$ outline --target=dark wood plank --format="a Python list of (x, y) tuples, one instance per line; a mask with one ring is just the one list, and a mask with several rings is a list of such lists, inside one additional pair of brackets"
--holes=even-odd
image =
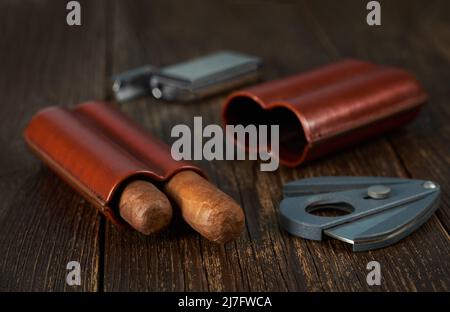
[(450, 132), (449, 123), (450, 109), (448, 103), (450, 91), (445, 81), (449, 81), (450, 47), (448, 43), (450, 39), (448, 12), (450, 7), (449, 1), (432, 1), (425, 7), (421, 1), (399, 1), (382, 3), (382, 27), (368, 27), (364, 25), (365, 17), (364, 3), (357, 1), (343, 1), (342, 3), (330, 4), (329, 10), (324, 10), (318, 5), (310, 5), (315, 16), (310, 18), (311, 22), (320, 24), (317, 30), (333, 48), (329, 48), (329, 53), (335, 55), (337, 50), (340, 57), (357, 57), (385, 64), (391, 64), (410, 70), (422, 83), (430, 98), (419, 118), (406, 128), (387, 137), (393, 146), (405, 168), (408, 176), (421, 179), (430, 179), (439, 183), (443, 190), (443, 207), (436, 213), (448, 233), (450, 222), (449, 178), (450, 174)]
[[(415, 26), (417, 35), (409, 40), (406, 46), (410, 51), (414, 51), (406, 62), (407, 66), (417, 73), (430, 96), (429, 101), (422, 114), (421, 118), (411, 126), (412, 132), (402, 132), (390, 138), (410, 175), (414, 177), (433, 180), (439, 183), (443, 191), (442, 200), (442, 205), (437, 214), (448, 235), (450, 228), (450, 130), (449, 122), (450, 118), (450, 108), (448, 104), (450, 93), (447, 81), (450, 81), (450, 30), (450, 24), (447, 12), (450, 12), (450, 3), (442, 0), (439, 5), (427, 6), (428, 10), (424, 12), (421, 22), (424, 27)], [(419, 11), (422, 6), (416, 2), (413, 7)]]
[[(437, 218), (433, 218), (418, 231), (397, 244), (383, 249), (369, 252), (355, 253), (351, 252), (348, 245), (337, 241), (328, 241), (320, 243), (301, 240), (294, 240), (294, 250), (308, 249), (309, 267), (314, 269), (316, 275), (312, 275), (309, 281), (317, 289), (348, 291), (361, 291), (386, 290), (393, 291), (416, 290), (440, 290), (448, 288), (448, 261), (447, 238), (436, 228), (439, 224)], [(325, 175), (353, 175), (364, 176), (368, 175), (393, 176), (405, 176), (405, 172), (400, 163), (395, 161), (395, 152), (384, 139), (378, 139), (373, 142), (359, 146), (351, 151), (345, 151), (327, 159), (311, 164), (305, 168), (294, 171), (287, 169), (281, 173), (285, 180), (289, 180), (303, 177)], [(372, 260), (380, 262), (383, 275), (382, 285), (378, 287), (367, 286), (365, 265)], [(421, 272), (415, 275), (411, 272)]]
[[(168, 230), (155, 237), (145, 237), (132, 232), (120, 233), (108, 223), (105, 238), (105, 268), (104, 285), (106, 291), (129, 290), (276, 290), (447, 290), (450, 283), (448, 260), (448, 238), (442, 230), (438, 218), (434, 217), (421, 229), (397, 245), (381, 250), (364, 253), (353, 253), (349, 246), (337, 241), (313, 242), (289, 236), (280, 227), (277, 213), (282, 183), (304, 177), (327, 175), (365, 175), (410, 176), (389, 139), (382, 138), (297, 169), (282, 168), (276, 173), (260, 173), (258, 163), (249, 161), (200, 163), (213, 181), (243, 205), (247, 219), (247, 229), (240, 239), (224, 246), (213, 245), (197, 235), (177, 218)], [(113, 55), (113, 73), (147, 63), (165, 65), (212, 51), (226, 48), (258, 55), (266, 61), (266, 78), (271, 79), (320, 65), (348, 54), (364, 57), (353, 44), (351, 36), (341, 32), (337, 38), (330, 38), (329, 29), (322, 29), (323, 18), (329, 18), (327, 25), (337, 31), (347, 30), (350, 20), (365, 19), (365, 8), (358, 14), (347, 15), (345, 8), (320, 10), (328, 14), (318, 17), (317, 10), (308, 4), (257, 2), (235, 3), (212, 3), (208, 1), (191, 1), (187, 7), (171, 1), (133, 2), (133, 4), (117, 1), (114, 8)], [(224, 95), (192, 104), (166, 104), (150, 99), (143, 99), (122, 105), (121, 109), (167, 142), (171, 141), (170, 130), (173, 125), (183, 123), (192, 126), (194, 116), (203, 116), (204, 123), (219, 123), (221, 105)], [(369, 287), (366, 282), (366, 264), (372, 260), (380, 261), (382, 267), (383, 283), (380, 287)], [(394, 45), (379, 54), (395, 54), (399, 48)], [(409, 12), (409, 19), (418, 19), (419, 10)], [(368, 39), (358, 37), (367, 49)], [(328, 2), (319, 2), (316, 7), (328, 6)], [(344, 42), (339, 45), (333, 41), (341, 38)], [(366, 25), (353, 27), (353, 32)]]
[[(2, 94), (0, 140), (5, 152), (0, 155), (0, 190), (2, 197), (0, 208), (0, 277), (0, 290), (331, 290), (449, 290), (449, 243), (448, 146), (448, 88), (443, 82), (448, 80), (449, 49), (445, 1), (425, 9), (416, 3), (402, 2), (383, 4), (383, 27), (378, 29), (366, 27), (364, 3), (357, 1), (330, 3), (232, 3), (222, 4), (196, 0), (185, 7), (173, 2), (115, 2), (111, 15), (103, 2), (83, 3), (83, 26), (79, 29), (64, 28), (65, 4), (15, 2), (0, 4), (0, 37), (11, 45), (0, 52), (0, 63), (4, 74), (0, 78), (0, 94)], [(316, 66), (344, 56), (360, 57), (398, 65), (414, 71), (431, 95), (431, 101), (417, 121), (403, 130), (297, 169), (282, 168), (276, 173), (261, 173), (257, 162), (199, 162), (213, 181), (243, 205), (247, 219), (247, 230), (238, 241), (222, 246), (214, 245), (201, 238), (177, 217), (168, 230), (156, 236), (145, 237), (133, 232), (119, 232), (108, 223), (104, 234), (98, 213), (26, 151), (20, 133), (35, 110), (47, 105), (70, 105), (86, 99), (103, 97), (108, 74), (149, 62), (160, 66), (223, 48), (233, 49), (262, 56), (267, 61), (266, 78), (271, 79)], [(377, 175), (430, 178), (440, 183), (444, 188), (443, 204), (438, 214), (418, 231), (397, 245), (381, 250), (365, 253), (353, 253), (347, 245), (336, 241), (310, 242), (287, 235), (280, 227), (277, 213), (282, 183), (298, 178), (320, 175)], [(170, 143), (170, 127), (181, 122), (192, 126), (193, 116), (202, 115), (205, 123), (218, 123), (224, 95), (193, 104), (164, 104), (147, 98), (121, 106), (123, 110), (147, 128)], [(367, 287), (365, 265), (373, 259), (382, 264), (383, 282), (381, 287)], [(82, 287), (65, 286), (66, 265), (69, 260), (81, 261)], [(113, 60), (107, 51), (113, 48)], [(423, 23), (417, 23), (419, 13)], [(103, 233), (105, 248), (103, 256)]]
[[(179, 221), (158, 238), (144, 238), (133, 232), (124, 237), (117, 234), (115, 229), (108, 225), (105, 241), (105, 290), (271, 290), (304, 289), (296, 279), (304, 280), (303, 273), (299, 271), (300, 277), (290, 274), (286, 257), (277, 245), (271, 243), (271, 239), (279, 239), (279, 230), (275, 232), (276, 238), (266, 236), (267, 240), (253, 239), (249, 235), (261, 235), (252, 228), (252, 219), (259, 217), (253, 215), (261, 206), (251, 186), (241, 184), (241, 171), (245, 170), (251, 174), (244, 179), (251, 184), (251, 178), (260, 174), (253, 170), (257, 164), (250, 162), (233, 163), (220, 161), (212, 163), (204, 162), (200, 164), (215, 183), (245, 206), (250, 231), (241, 239), (224, 247), (211, 244), (199, 236)], [(115, 13), (113, 70), (117, 72), (150, 62), (156, 65), (164, 65), (220, 49), (227, 48), (259, 55), (264, 50), (263, 58), (281, 65), (267, 68), (267, 75), (274, 76), (281, 70), (293, 72), (287, 62), (281, 62), (274, 48), (260, 46), (264, 39), (264, 34), (270, 31), (271, 26), (261, 21), (272, 12), (277, 12), (272, 18), (277, 31), (280, 35), (273, 46), (288, 46), (298, 38), (302, 39), (296, 45), (296, 49), (285, 50), (296, 66), (300, 66), (302, 58), (307, 58), (312, 51), (303, 49), (302, 45), (308, 45), (315, 40), (309, 33), (296, 26), (299, 22), (288, 4), (280, 6), (269, 3), (259, 8), (253, 4), (213, 4), (207, 1), (195, 1), (184, 7), (175, 2), (141, 2), (130, 5), (123, 2), (116, 2)], [(121, 105), (122, 110), (169, 143), (171, 126), (182, 123), (192, 126), (194, 116), (203, 116), (204, 123), (220, 123), (220, 110), (224, 95), (192, 104), (163, 103), (147, 99)], [(130, 257), (151, 263), (151, 266), (135, 266), (131, 272), (127, 261)], [(273, 215), (269, 227), (278, 227)], [(247, 192), (254, 197), (247, 201)], [(142, 241), (149, 243), (142, 249)], [(283, 34), (284, 29), (293, 30)], [(277, 263), (274, 268), (266, 269)]]
[[(0, 3), (0, 37), (3, 43), (0, 53), (0, 66), (2, 70), (0, 77), (0, 92), (1, 96), (0, 115), (2, 119), (0, 131), (0, 142), (2, 149), (0, 156), (0, 255), (0, 291), (98, 291), (99, 269), (99, 234), (100, 218), (97, 212), (63, 182), (42, 165), (25, 147), (21, 134), (28, 121), (37, 110), (47, 105), (71, 105), (81, 101), (104, 96), (106, 63), (105, 58), (106, 49), (105, 32), (106, 23), (104, 2), (82, 1), (82, 27), (72, 28), (66, 25), (66, 2), (44, 1), (8, 1)], [(69, 261), (78, 261), (81, 265), (81, 286), (66, 286), (66, 266)]]
[[(326, 11), (317, 3), (306, 4), (305, 17), (311, 30), (321, 39), (322, 45), (332, 58), (353, 57), (371, 60), (379, 63), (396, 65), (410, 70), (416, 74), (435, 101), (426, 107), (419, 118), (411, 125), (401, 130), (385, 136), (383, 140), (388, 149), (381, 153), (392, 156), (385, 158), (396, 160), (400, 169), (390, 175), (434, 180), (441, 184), (443, 189), (443, 199), (439, 212), (423, 228), (412, 236), (421, 237), (411, 242), (410, 256), (400, 254), (395, 261), (413, 259), (414, 266), (421, 266), (422, 280), (413, 281), (416, 277), (405, 279), (408, 274), (405, 268), (391, 263), (392, 281), (412, 290), (448, 289), (449, 279), (450, 247), (447, 226), (447, 216), (449, 212), (447, 184), (449, 171), (449, 146), (447, 125), (444, 121), (448, 115), (448, 108), (444, 105), (446, 98), (440, 90), (449, 88), (441, 82), (446, 80), (442, 68), (449, 64), (444, 60), (437, 61), (434, 54), (441, 49), (428, 43), (426, 39), (427, 33), (416, 21), (419, 15), (435, 22), (431, 27), (438, 33), (444, 33), (448, 22), (443, 13), (449, 3), (437, 2), (423, 10), (423, 5), (409, 1), (383, 3), (383, 27), (368, 27), (365, 23), (365, 4), (358, 1), (342, 1), (338, 3), (331, 3)], [(425, 129), (426, 125), (437, 133), (433, 134)], [(375, 171), (373, 175), (387, 175), (384, 173)], [(422, 244), (423, 239), (428, 240), (430, 245)], [(370, 153), (367, 157), (373, 157), (377, 153)], [(376, 148), (383, 151), (379, 143)], [(434, 76), (426, 73), (434, 72)], [(421, 61), (423, 66), (417, 66)]]

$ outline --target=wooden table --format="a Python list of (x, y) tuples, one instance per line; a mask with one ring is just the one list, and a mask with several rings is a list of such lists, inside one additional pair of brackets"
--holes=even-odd
[[(0, 2), (0, 119), (0, 290), (7, 291), (236, 291), (359, 291), (450, 290), (450, 251), (449, 236), (450, 214), (450, 87), (450, 7), (448, 1), (382, 1), (382, 26), (369, 27), (366, 23), (366, 1), (242, 1), (189, 1), (189, 5), (176, 1), (82, 1), (82, 27), (66, 26), (66, 1), (17, 1)], [(259, 163), (252, 161), (227, 161), (199, 162), (212, 181), (242, 204), (247, 219), (246, 230), (239, 239), (224, 246), (215, 245), (202, 238), (177, 218), (169, 229), (158, 235), (147, 237), (131, 231), (120, 232), (27, 151), (20, 134), (33, 114), (40, 108), (50, 105), (72, 105), (86, 100), (107, 98), (110, 87), (109, 75), (147, 63), (162, 66), (224, 48), (261, 56), (265, 61), (265, 79), (272, 79), (313, 68), (341, 58), (353, 57), (402, 67), (415, 73), (430, 95), (430, 101), (416, 121), (404, 128), (382, 137), (296, 169), (282, 167), (275, 173), (259, 172)], [(350, 245), (334, 240), (312, 242), (291, 236), (281, 229), (277, 212), (283, 183), (296, 179), (323, 175), (394, 176), (435, 180), (443, 189), (442, 203), (437, 213), (416, 232), (394, 246), (370, 252), (352, 253)], [(146, 97), (120, 106), (124, 112), (165, 141), (172, 142), (170, 131), (175, 124), (183, 123), (192, 126), (194, 116), (203, 116), (204, 124), (219, 123), (221, 107), (226, 94), (192, 104), (164, 103)], [(82, 276), (81, 286), (68, 286), (65, 281), (68, 261), (80, 261)], [(366, 283), (367, 263), (374, 259), (381, 264), (382, 286), (370, 286)]]

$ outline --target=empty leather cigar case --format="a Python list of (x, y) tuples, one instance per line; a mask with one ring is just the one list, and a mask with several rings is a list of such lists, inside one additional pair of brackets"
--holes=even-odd
[(427, 100), (427, 96), (420, 84), (411, 74), (404, 70), (356, 60), (345, 60), (333, 64), (278, 80), (268, 82), (243, 90), (232, 93), (226, 101), (223, 110), (224, 123), (234, 125), (240, 124), (247, 125), (251, 124), (280, 125), (280, 162), (288, 166), (296, 166), (302, 163), (322, 156), (358, 142), (363, 141), (409, 122), (417, 115), (423, 103)]
[(74, 188), (110, 220), (116, 224), (122, 226), (126, 224), (119, 214), (118, 205), (122, 191), (132, 181), (141, 180), (162, 184), (180, 171), (189, 170), (194, 172), (203, 177), (205, 176), (200, 169), (188, 163), (174, 160), (170, 157), (170, 151), (168, 146), (154, 137), (110, 104), (102, 102), (87, 102), (77, 106), (72, 110), (59, 107), (49, 107), (37, 113), (24, 131), (25, 140), (33, 152), (46, 164)]

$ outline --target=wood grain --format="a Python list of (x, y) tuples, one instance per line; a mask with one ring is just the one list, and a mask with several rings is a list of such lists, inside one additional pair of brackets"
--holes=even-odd
[[(396, 1), (383, 3), (383, 22), (381, 27), (359, 27), (358, 20), (345, 17), (356, 16), (361, 13), (361, 4), (347, 0), (340, 3), (330, 4), (330, 10), (323, 10), (317, 5), (310, 5), (309, 10), (314, 11), (315, 16), (310, 15), (310, 24), (317, 23), (317, 31), (331, 47), (326, 49), (334, 56), (337, 52), (339, 57), (356, 57), (372, 60), (379, 63), (396, 65), (409, 70), (421, 81), (430, 98), (420, 117), (409, 126), (386, 137), (397, 154), (398, 161), (402, 163), (408, 177), (433, 180), (439, 183), (444, 190), (449, 189), (450, 157), (448, 150), (450, 131), (449, 121), (450, 113), (448, 102), (450, 91), (447, 85), (440, 82), (449, 80), (450, 48), (450, 32), (446, 26), (448, 22), (447, 12), (450, 8), (449, 1), (434, 1), (426, 8), (419, 2)], [(447, 233), (449, 232), (450, 216), (449, 209), (440, 209), (437, 214)], [(443, 197), (444, 206), (448, 207), (450, 200), (448, 196), (449, 192), (444, 192)], [(413, 12), (420, 12), (420, 23), (415, 22)], [(347, 32), (347, 36), (341, 35)]]
[[(403, 0), (382, 2), (382, 27), (369, 27), (366, 23), (366, 2), (357, 0), (329, 1), (235, 1), (219, 2), (195, 0), (182, 4), (178, 1), (124, 1), (82, 1), (83, 25), (79, 30), (65, 26), (65, 4), (47, 1), (36, 2), (10, 1), (0, 4), (0, 36), (10, 47), (0, 50), (0, 117), (0, 141), (4, 152), (0, 153), (0, 290), (175, 291), (448, 291), (450, 287), (450, 241), (448, 231), (450, 221), (449, 170), (449, 88), (450, 38), (449, 5), (447, 1), (432, 1), (428, 4)], [(403, 129), (295, 169), (282, 167), (276, 172), (260, 172), (258, 161), (198, 161), (211, 181), (242, 205), (245, 213), (247, 227), (240, 239), (222, 246), (207, 241), (188, 226), (175, 208), (172, 224), (163, 232), (147, 237), (134, 231), (119, 231), (112, 225), (103, 221), (95, 211), (25, 150), (21, 137), (22, 128), (38, 108), (48, 105), (69, 105), (88, 99), (104, 98), (111, 74), (145, 64), (163, 66), (222, 49), (229, 49), (260, 56), (265, 62), (264, 76), (268, 80), (312, 68), (340, 58), (351, 57), (400, 66), (414, 72), (430, 94), (430, 101), (417, 120)], [(324, 175), (355, 175), (395, 176), (434, 180), (442, 186), (443, 194), (440, 210), (419, 230), (395, 245), (376, 251), (353, 253), (349, 245), (335, 240), (316, 242), (304, 240), (287, 234), (279, 225), (278, 208), (283, 183), (296, 179)], [(148, 98), (118, 105), (120, 109), (157, 136), (170, 143), (171, 126), (182, 123), (193, 127), (193, 116), (203, 116), (203, 124), (220, 123), (220, 111), (226, 95), (222, 94), (196, 103), (165, 103)], [(66, 263), (71, 260), (79, 260), (83, 269), (82, 286), (73, 288), (65, 285)], [(382, 286), (369, 287), (366, 282), (366, 264), (373, 260), (381, 262)]]
[[(298, 178), (324, 175), (376, 175), (412, 177), (389, 135), (295, 170), (284, 168), (276, 173), (260, 173), (258, 163), (249, 161), (229, 162), (198, 162), (209, 174), (211, 180), (244, 206), (247, 223), (246, 233), (237, 241), (224, 247), (213, 245), (177, 224), (159, 239), (146, 239), (129, 232), (125, 238), (108, 225), (105, 241), (105, 291), (130, 290), (229, 290), (283, 291), (310, 290), (446, 290), (450, 284), (448, 235), (443, 230), (439, 219), (434, 217), (419, 231), (395, 246), (367, 253), (353, 253), (348, 245), (337, 241), (313, 242), (291, 237), (280, 228), (277, 212), (282, 183)], [(253, 2), (221, 4), (194, 0), (187, 8), (172, 2), (158, 2), (139, 2), (132, 6), (126, 6), (121, 2), (116, 2), (115, 13), (113, 68), (116, 72), (147, 63), (161, 66), (216, 50), (227, 48), (258, 55), (266, 61), (266, 78), (271, 79), (316, 66), (346, 56), (370, 58), (351, 49), (353, 41), (369, 43), (362, 33), (353, 39), (346, 34), (347, 28), (358, 29), (353, 23), (362, 23), (361, 28), (365, 27), (364, 8), (359, 8), (361, 20), (346, 14), (346, 6), (354, 8), (357, 2), (349, 2), (337, 10), (339, 17), (331, 18), (333, 9), (324, 17), (320, 15), (324, 10), (319, 3), (314, 8), (307, 4), (265, 2), (263, 6)], [(169, 143), (172, 125), (182, 123), (192, 126), (194, 116), (202, 116), (205, 124), (220, 123), (220, 110), (224, 99), (223, 95), (193, 104), (166, 104), (150, 99), (143, 99), (121, 106), (122, 110)], [(377, 260), (382, 264), (384, 281), (381, 287), (369, 287), (366, 282), (366, 264), (372, 260)], [(380, 54), (392, 54), (393, 47), (376, 50)], [(334, 42), (342, 37), (347, 45), (343, 48)], [(129, 259), (141, 262), (130, 268)], [(328, 27), (333, 29), (333, 39), (328, 32)], [(161, 250), (167, 252), (166, 259), (161, 256)]]
[[(0, 142), (2, 149), (0, 156), (0, 266), (0, 291), (98, 291), (99, 267), (99, 235), (100, 218), (97, 212), (41, 164), (25, 147), (22, 137), (22, 131), (33, 114), (40, 108), (50, 105), (72, 105), (80, 101), (103, 96), (105, 63), (105, 21), (101, 2), (82, 2), (84, 10), (83, 25), (78, 29), (67, 27), (65, 19), (65, 2), (43, 1), (3, 1), (0, 5), (0, 37), (3, 43), (0, 53), (0, 91), (1, 105)], [(67, 265), (68, 261), (78, 261), (81, 266), (81, 286), (70, 286), (66, 285)]]

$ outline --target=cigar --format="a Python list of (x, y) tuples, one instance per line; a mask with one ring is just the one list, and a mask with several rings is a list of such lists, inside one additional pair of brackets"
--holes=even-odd
[(219, 243), (225, 243), (238, 237), (243, 231), (245, 224), (245, 218), (242, 209), (232, 198), (221, 191), (198, 174), (192, 171), (184, 170), (173, 176), (164, 186), (164, 191), (180, 208), (184, 219), (189, 225), (206, 238), (211, 241)]
[(172, 208), (167, 196), (151, 183), (147, 181), (137, 180), (127, 185), (121, 195), (119, 203), (119, 210), (121, 217), (131, 225), (135, 229), (143, 234), (148, 235), (158, 232), (168, 226), (172, 217)]
[[(209, 240), (218, 243), (225, 243), (238, 237), (244, 229), (245, 219), (242, 209), (234, 200), (195, 172), (188, 170), (183, 170), (172, 177), (163, 187), (164, 191), (179, 207), (185, 221), (198, 232)], [(150, 182), (138, 180), (131, 183), (125, 188), (120, 198), (119, 209), (121, 216), (134, 228), (144, 234), (148, 235), (159, 231), (168, 225), (172, 216), (172, 209), (169, 201), (164, 193), (163, 193)]]

